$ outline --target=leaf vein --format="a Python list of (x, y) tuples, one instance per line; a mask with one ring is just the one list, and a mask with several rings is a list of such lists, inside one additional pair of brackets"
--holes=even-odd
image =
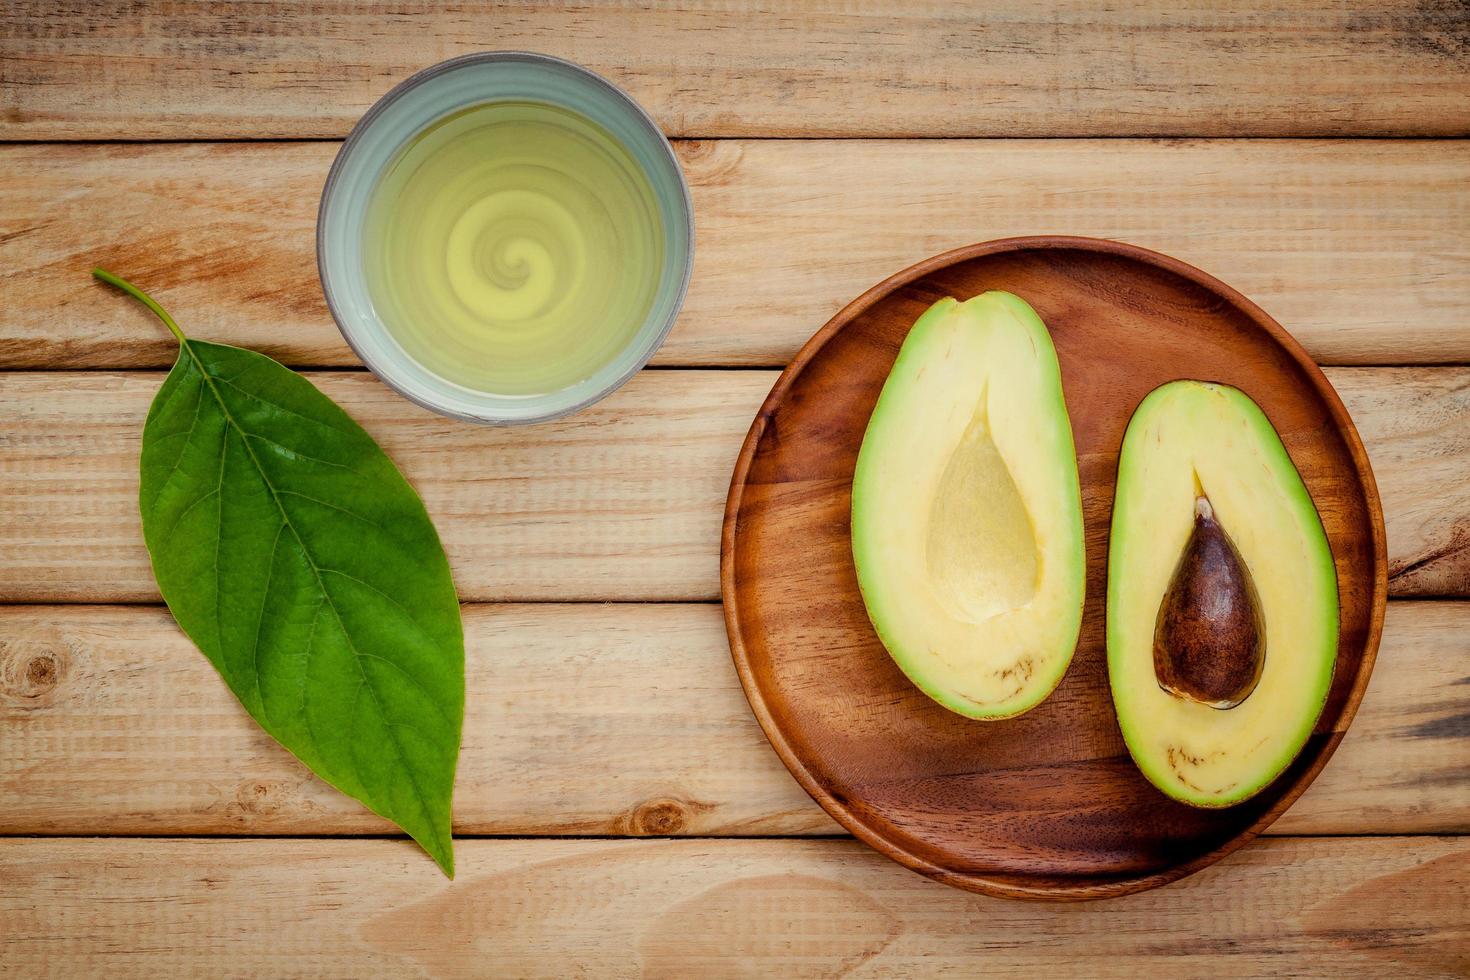
[[(307, 681), (310, 672), (309, 665), (316, 643), (317, 628), (325, 602), (324, 597), (317, 602), (314, 610), (305, 645), (305, 657), (309, 666), (301, 672), (300, 687), (300, 710), (302, 722), (310, 739), (315, 744), (322, 744), (311, 723), (311, 715), (307, 705), (308, 699), (308, 688)], [(334, 783), (340, 776), (319, 756), (318, 763), (321, 767), (323, 777)]]
[(452, 728), (453, 724), (448, 714), (436, 699), (436, 695), (419, 679), (395, 661), (379, 655), (370, 653), (361, 653), (360, 656), (365, 659), (374, 660), (387, 664), (405, 677), (423, 692), (428, 698), (435, 710), (446, 723)]
[(217, 483), (214, 494), (218, 501), (213, 569), (214, 573), (214, 600), (213, 605), (215, 629), (214, 643), (216, 656), (222, 667), (225, 663), (223, 645), (223, 631), (220, 617), (221, 607), (221, 571), (220, 554), (224, 532), (223, 524), (225, 511), (223, 494), (225, 463), (227, 457), (228, 431), (222, 433)]
[[(388, 739), (401, 766), (414, 790), (414, 797), (421, 815), (429, 826), (433, 826), (433, 818), (429, 812), (427, 798), (420, 784), (414, 767), (408, 764), (402, 742), (392, 734), (394, 725), (385, 709), (376, 689), (371, 683), (360, 661), (365, 656), (356, 647), (347, 625), (324, 583), (322, 583), (323, 593), (327, 605), (338, 622), (345, 640), (354, 657), (354, 663), (358, 669), (362, 685), (370, 694), (377, 713), (390, 734)], [(357, 774), (366, 792), (367, 788), (361, 779), (360, 767)]]
[(273, 581), (274, 565), (281, 536), (286, 526), (283, 522), (277, 529), (267, 563), (267, 576), (262, 592), (260, 607), (258, 613), (251, 654), (252, 672), (255, 682), (256, 694), (262, 713), (269, 717), (269, 711), (266, 706), (261, 685), (258, 656), (266, 606), (268, 602)]
[(353, 472), (352, 467), (345, 464), (310, 455), (269, 437), (253, 432), (245, 432), (246, 439), (255, 439), (276, 446), (298, 458)]
[(153, 497), (155, 503), (168, 488), (178, 473), (182, 471), (181, 464), (185, 454), (191, 443), (200, 416), (203, 399), (204, 386), (202, 382), (195, 386), (196, 396), (194, 406), (194, 412), (188, 429), (168, 434), (161, 438), (168, 438), (184, 434), (185, 438), (178, 452), (169, 466), (168, 474)]
[(413, 616), (409, 609), (393, 596), (364, 580), (339, 569), (324, 566), (319, 570), (323, 574), (332, 574), (349, 580), (377, 594), (399, 609), (430, 643), (436, 643), (435, 639)]
[(297, 491), (282, 489), (278, 493), (296, 497), (344, 514), (381, 531), (387, 531), (382, 525), (357, 512), (335, 505), (316, 497)]
[[(326, 429), (340, 436), (354, 437), (355, 433), (342, 429), (320, 420), (303, 414), (248, 390), (228, 379), (218, 378), (205, 372), (201, 366), (200, 371), (210, 380), (212, 388), (215, 381), (235, 390), (248, 398), (261, 404)], [(250, 434), (247, 430), (231, 417), (232, 424), (244, 434)], [(216, 390), (216, 397), (223, 407), (224, 403)]]
[(172, 534), (192, 510), (200, 504), (220, 494), (220, 488), (216, 487), (197, 497), (193, 500), (176, 516), (162, 536), (167, 537)]

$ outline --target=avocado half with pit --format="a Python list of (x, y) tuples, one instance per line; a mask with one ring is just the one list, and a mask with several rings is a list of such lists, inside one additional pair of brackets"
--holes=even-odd
[(950, 297), (937, 302), (913, 324), (876, 403), (856, 464), (852, 492), (852, 547), (859, 586), (874, 629), (894, 661), (913, 683), (942, 706), (975, 719), (1000, 719), (1020, 714), (1044, 700), (1065, 672), (1076, 647), (1085, 591), (1083, 527), (1075, 450), (1055, 351), (1044, 323), (1028, 304), (1010, 293), (991, 291), (961, 303)]
[(1331, 549), (1313, 501), (1276, 431), (1260, 408), (1245, 393), (1226, 385), (1176, 380), (1149, 393), (1132, 416), (1121, 448), (1110, 539), (1107, 608), (1107, 643), (1110, 683), (1119, 724), (1132, 757), (1149, 782), (1172, 798), (1198, 807), (1224, 807), (1249, 799), (1281, 774), (1306, 744), (1329, 693), (1337, 651), (1339, 620), (1337, 581)]

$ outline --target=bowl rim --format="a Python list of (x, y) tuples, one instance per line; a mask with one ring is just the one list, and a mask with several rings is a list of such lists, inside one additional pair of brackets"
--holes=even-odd
[[(1174, 256), (1119, 240), (1059, 234), (1037, 234), (996, 239), (953, 248), (930, 256), (880, 281), (845, 305), (811, 336), (781, 373), (754, 416), (733, 467), (721, 530), (720, 591), (728, 643), (742, 690), (768, 742), (802, 788), (840, 826), (875, 851), (921, 875), (958, 889), (1002, 898), (1070, 902), (1119, 897), (1170, 884), (1213, 865), (1256, 838), (1303, 795), (1331, 759), (1357, 713), (1377, 661), (1386, 612), (1388, 567), (1385, 523), (1376, 479), (1362, 439), (1338, 393), (1301, 344), (1264, 309), (1227, 283)], [(735, 562), (745, 492), (756, 451), (793, 384), (834, 336), (888, 295), (937, 271), (972, 260), (1006, 252), (1071, 249), (1117, 256), (1159, 268), (1203, 288), (1240, 310), (1299, 366), (1330, 415), (1352, 459), (1369, 522), (1373, 585), (1358, 671), (1339, 713), (1305, 768), (1293, 778), (1282, 797), (1242, 831), (1208, 851), (1158, 871), (1059, 885), (1041, 885), (986, 873), (964, 872), (938, 865), (871, 826), (848, 801), (836, 797), (812, 772), (773, 712), (746, 645)], [(1310, 739), (1290, 764), (1312, 751)], [(1288, 776), (1285, 770), (1271, 784)]]
[[(320, 287), (335, 325), (352, 352), (381, 381), (409, 401), (443, 416), (491, 426), (528, 425), (555, 420), (578, 412), (614, 393), (645, 367), (663, 345), (683, 309), (692, 277), (696, 243), (694, 209), (688, 179), (668, 138), (647, 110), (619, 86), (590, 68), (556, 56), (522, 50), (495, 50), (467, 53), (425, 67), (396, 84), (359, 118), (338, 150), (327, 173), (319, 199), (315, 229), (315, 254)], [(577, 403), (532, 415), (508, 417), (460, 411), (443, 406), (405, 389), (386, 369), (363, 351), (338, 308), (327, 271), (324, 227), (328, 206), (344, 166), (356, 146), (387, 108), (411, 91), (441, 75), (471, 64), (515, 62), (548, 65), (565, 70), (608, 93), (651, 133), (676, 174), (688, 245), (683, 254), (681, 279), (670, 310), (657, 331), (645, 343), (643, 351), (627, 370), (607, 385)], [(422, 370), (437, 377), (436, 373), (421, 365)]]

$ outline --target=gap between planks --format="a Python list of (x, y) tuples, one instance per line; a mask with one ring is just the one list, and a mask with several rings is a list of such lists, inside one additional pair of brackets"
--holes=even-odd
[[(1007, 133), (988, 135), (909, 134), (893, 135), (856, 134), (816, 135), (783, 135), (696, 133), (664, 136), (676, 150), (683, 144), (722, 142), (758, 144), (765, 143), (828, 143), (838, 145), (864, 143), (998, 142), (1037, 143), (1041, 142), (1094, 143), (1124, 142), (1165, 144), (1332, 142), (1370, 145), (1374, 143), (1458, 143), (1470, 139), (1470, 133), (1392, 135), (1388, 134), (1233, 134), (1206, 136), (1183, 134), (1158, 134), (1140, 131), (1070, 136), (1054, 134)], [(91, 147), (124, 146), (152, 147), (214, 145), (234, 146), (271, 145), (331, 145), (338, 148), (344, 141), (340, 135), (304, 136), (225, 136), (93, 137), (13, 138), (0, 135), (0, 147)]]

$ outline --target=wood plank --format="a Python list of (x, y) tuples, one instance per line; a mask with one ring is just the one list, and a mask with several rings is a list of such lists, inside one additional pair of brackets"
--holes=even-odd
[[(726, 647), (720, 609), (713, 604), (466, 606), (467, 711), (456, 795), (457, 832), (487, 834), (755, 834), (840, 832), (787, 774), (761, 733), (742, 695)], [(313, 776), (259, 730), (162, 607), (0, 606), (0, 833), (256, 834), (397, 833), (391, 826)]]
[(1368, 451), (1383, 502), (1389, 545), (1391, 595), (1470, 595), (1470, 437), (1465, 421), (1470, 417), (1470, 370), (1444, 368), (1417, 370), (1332, 369), (1326, 373), (1347, 406)]
[[(494, 429), (447, 420), (412, 406), (362, 372), (336, 372), (311, 375), (379, 440), (421, 492), (445, 542), (463, 600), (706, 600), (718, 597), (718, 538), (729, 477), (740, 442), (775, 375), (768, 371), (694, 371), (648, 371), (601, 404), (566, 420), (527, 428)], [(141, 537), (136, 503), (138, 438), (146, 410), (162, 379), (158, 372), (0, 373), (0, 491), (9, 519), (0, 525), (0, 599), (28, 602), (149, 602), (158, 600)], [(1470, 433), (1462, 423), (1470, 411), (1470, 367), (1448, 368), (1336, 368), (1329, 371), (1364, 437), (1384, 500), (1395, 595), (1470, 595)]]
[[(684, 313), (656, 362), (665, 365), (783, 365), (817, 327), (871, 284), (935, 252), (981, 240), (1021, 234), (1061, 231), (1129, 241), (1176, 255), (1232, 283), (1279, 318), (1321, 363), (1470, 362), (1470, 144), (1461, 142), (1133, 141), (709, 141), (677, 145), (693, 187), (699, 238), (695, 276)], [(181, 144), (0, 146), (0, 170), (10, 178), (0, 204), (0, 285), (7, 313), (0, 321), (0, 367), (166, 367), (175, 355), (168, 336), (145, 313), (89, 279), (87, 269), (100, 263), (149, 287), (197, 336), (256, 348), (296, 366), (356, 364), (325, 309), (316, 276), (313, 247), (317, 199), (336, 144)]]
[(1037, 904), (981, 897), (926, 881), (851, 841), (459, 841), (457, 881), (449, 882), (407, 845), (388, 841), (7, 840), (0, 843), (0, 945), (9, 966), (23, 974), (146, 976), (217, 973), (338, 977), (502, 975), (689, 976), (1118, 976), (1454, 976), (1470, 970), (1470, 840), (1379, 838), (1332, 840), (1283, 839), (1257, 844), (1178, 884), (1125, 898), (1082, 905)]
[(1223, 6), (1203, 0), (1147, 0), (1122, 6), (1063, 0), (1018, 6), (934, 1), (859, 6), (834, 0), (764, 3), (685, 0), (652, 8), (631, 2), (569, 3), (295, 3), (145, 2), (123, 17), (99, 17), (85, 0), (12, 0), (0, 21), (0, 58), (6, 65), (0, 136), (13, 139), (341, 136), (372, 101), (414, 70), (448, 57), (487, 48), (539, 50), (585, 63), (623, 85), (674, 135), (949, 135), (1460, 135), (1470, 130), (1470, 79), (1462, 61), (1470, 26), (1455, 2), (1364, 0), (1284, 4), (1255, 0)]
[[(312, 379), (374, 435), (422, 494), (447, 550), (462, 599), (711, 599), (718, 594), (718, 545), (724, 497), (739, 444), (775, 375), (770, 372), (647, 372), (619, 392), (573, 418), (527, 428), (495, 429), (438, 417), (407, 402), (363, 372), (319, 374)], [(0, 597), (23, 601), (157, 601), (137, 511), (137, 455), (142, 423), (162, 376), (152, 373), (0, 373), (0, 491), (9, 519), (0, 525)]]
[[(833, 834), (841, 831), (796, 785), (765, 741), (741, 693), (731, 664), (719, 606), (705, 605), (467, 605), (467, 714), (455, 803), (456, 831), (462, 834), (728, 835)], [(396, 830), (314, 777), (258, 729), (161, 607), (11, 606), (0, 611), (0, 834), (384, 834)], [(1470, 833), (1470, 729), (1465, 682), (1470, 670), (1470, 603), (1391, 603), (1379, 662), (1359, 715), (1328, 768), (1271, 832), (1301, 834)]]

